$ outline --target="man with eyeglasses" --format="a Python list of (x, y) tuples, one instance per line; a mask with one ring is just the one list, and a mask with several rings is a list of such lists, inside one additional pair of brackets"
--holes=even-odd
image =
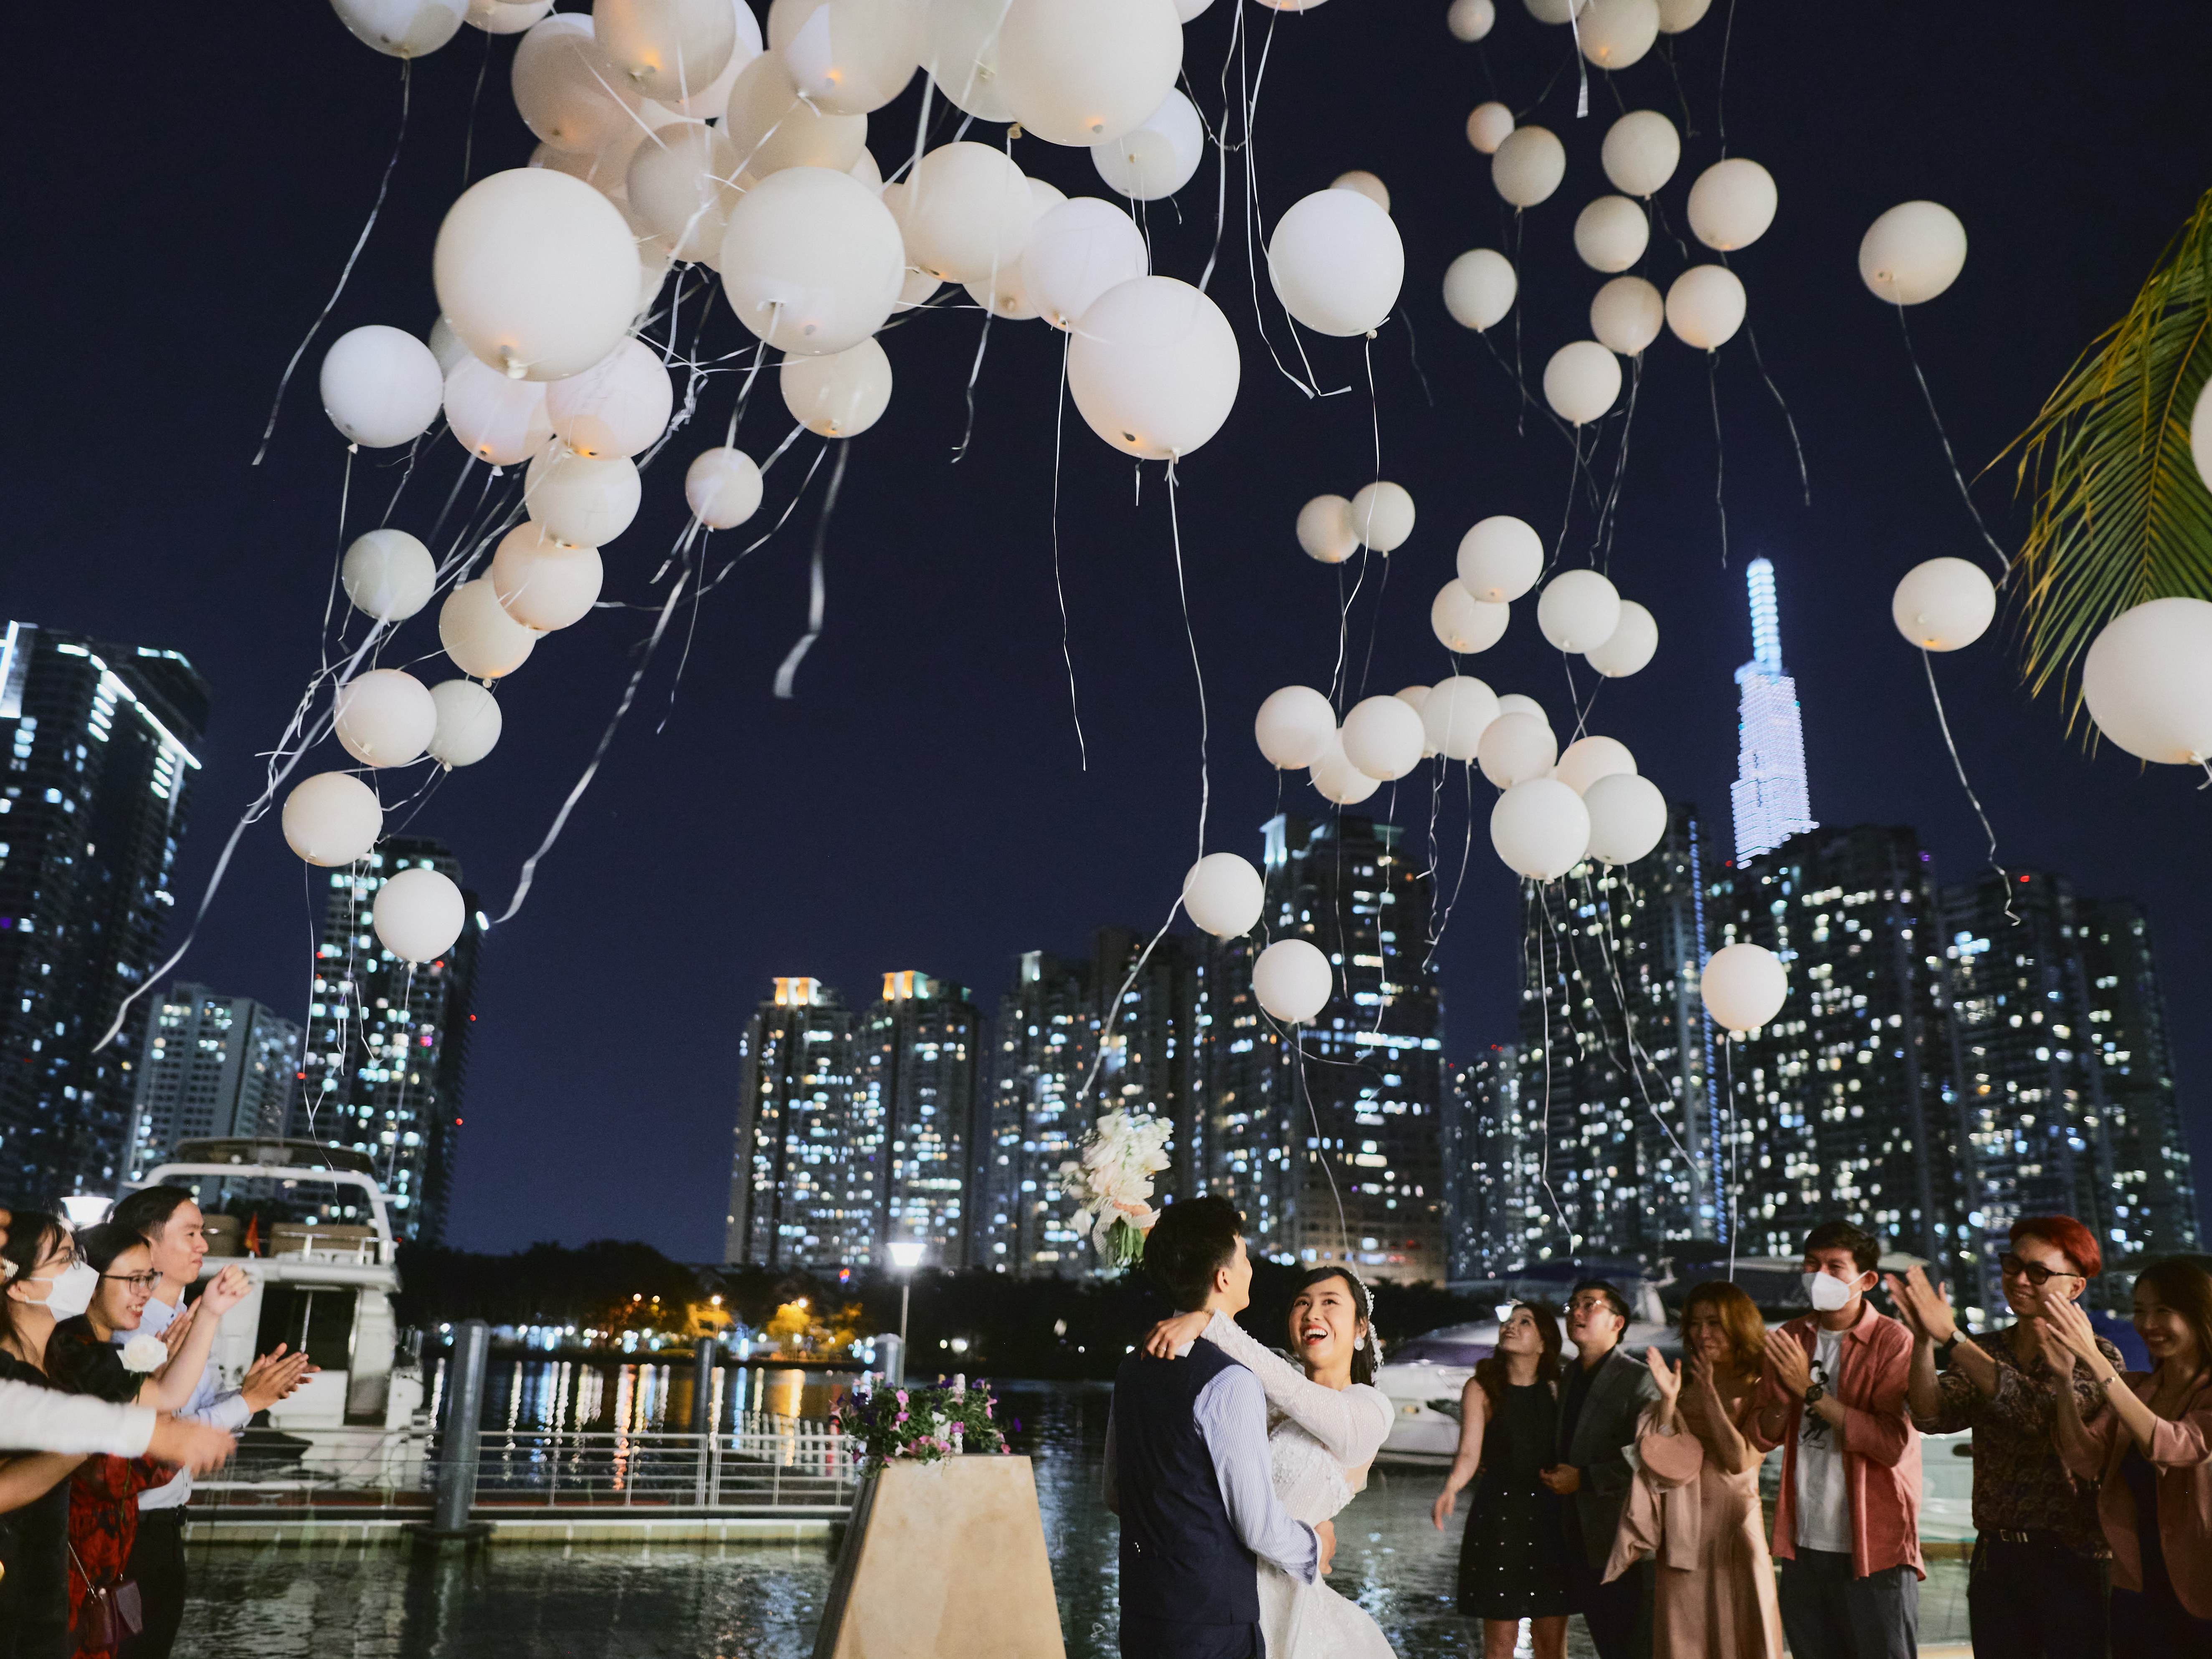
[[(2018, 1322), (2008, 1328), (1963, 1336), (1944, 1295), (1916, 1268), (1888, 1285), (1914, 1336), (1910, 1395), (1915, 1419), (1926, 1433), (1972, 1432), (1972, 1516), (1978, 1534), (1970, 1570), (1967, 1605), (1976, 1659), (2100, 1659), (2106, 1649), (2106, 1603), (2109, 1551), (2098, 1513), (2096, 1486), (2073, 1480), (2055, 1443), (2058, 1389), (2070, 1386), (2085, 1424), (2107, 1407), (2101, 1388), (2085, 1362), (2076, 1359), (2069, 1377), (2061, 1377), (2047, 1364), (2033, 1328), (2045, 1306), (2077, 1301), (2102, 1267), (2101, 1249), (2090, 1230), (2071, 1216), (2022, 1218), (2009, 1229), (2009, 1249), (1999, 1255), (2002, 1293)], [(2097, 1345), (2112, 1370), (2124, 1364), (2116, 1347), (2100, 1337)]]
[(1636, 1441), (1640, 1413), (1658, 1395), (1650, 1368), (1619, 1348), (1632, 1313), (1623, 1292), (1607, 1281), (1589, 1279), (1574, 1285), (1566, 1305), (1565, 1335), (1576, 1346), (1576, 1359), (1562, 1377), (1559, 1422), (1559, 1463), (1539, 1472), (1545, 1486), (1564, 1498), (1571, 1597), (1601, 1659), (1641, 1659), (1651, 1650), (1651, 1633), (1647, 1613), (1650, 1564), (1643, 1561), (1609, 1583), (1603, 1577), (1634, 1475), (1626, 1449)]

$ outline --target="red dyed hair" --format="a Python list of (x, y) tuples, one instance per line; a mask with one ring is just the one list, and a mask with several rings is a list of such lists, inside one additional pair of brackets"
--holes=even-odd
[(2026, 1217), (2014, 1222), (2009, 1231), (2009, 1242), (2016, 1248), (2023, 1237), (2035, 1237), (2063, 1253), (2084, 1277), (2094, 1279), (2100, 1273), (2102, 1266), (2101, 1250), (2093, 1232), (2079, 1220), (2069, 1216)]

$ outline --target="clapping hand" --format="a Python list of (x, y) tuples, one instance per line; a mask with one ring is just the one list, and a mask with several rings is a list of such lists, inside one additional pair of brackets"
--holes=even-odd
[(225, 1267), (209, 1285), (201, 1297), (199, 1305), (206, 1307), (210, 1316), (218, 1319), (245, 1299), (252, 1286), (250, 1280), (241, 1267), (233, 1265)]
[(2030, 1322), (2044, 1361), (2056, 1376), (2063, 1378), (2070, 1376), (2075, 1368), (2075, 1354), (2048, 1316), (2037, 1317)]
[(1801, 1399), (1811, 1384), (1810, 1364), (1805, 1352), (1793, 1338), (1778, 1330), (1770, 1330), (1765, 1338), (1764, 1351), (1767, 1374), (1785, 1395), (1792, 1399)]
[(171, 1321), (161, 1334), (161, 1339), (173, 1358), (179, 1351), (192, 1327), (198, 1304), (195, 1303), (185, 1309)]
[(1144, 1352), (1152, 1358), (1175, 1358), (1178, 1352), (1201, 1335), (1210, 1323), (1211, 1315), (1202, 1310), (1177, 1315), (1157, 1323), (1147, 1334), (1142, 1345)]
[(2054, 1370), (2063, 1376), (2072, 1373), (2072, 1359), (2076, 1357), (2087, 1363), (2094, 1372), (2106, 1364), (2088, 1318), (2077, 1304), (2056, 1296), (2045, 1297), (2035, 1323), (2039, 1340), (2044, 1343), (2048, 1359), (2051, 1340), (2055, 1339), (2067, 1353), (2065, 1361), (2051, 1360)]
[(1938, 1286), (1931, 1284), (1920, 1267), (1913, 1266), (1903, 1276), (1886, 1275), (1885, 1282), (1901, 1318), (1917, 1337), (1941, 1345), (1957, 1334), (1955, 1316)]
[(304, 1352), (287, 1355), (285, 1345), (280, 1344), (275, 1350), (256, 1360), (241, 1382), (240, 1393), (251, 1409), (257, 1413), (292, 1395), (309, 1376), (319, 1372)]

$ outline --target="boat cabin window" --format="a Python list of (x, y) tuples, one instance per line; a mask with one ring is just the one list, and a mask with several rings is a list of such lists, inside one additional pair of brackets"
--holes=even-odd
[(348, 1370), (351, 1367), (353, 1328), (359, 1291), (349, 1286), (315, 1286), (274, 1283), (265, 1285), (254, 1352), (265, 1354), (281, 1341), (292, 1352), (306, 1351), (313, 1364), (325, 1370)]

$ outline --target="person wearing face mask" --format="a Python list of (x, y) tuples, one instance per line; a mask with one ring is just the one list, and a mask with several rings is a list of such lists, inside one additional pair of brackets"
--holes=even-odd
[(1562, 1387), (1556, 1462), (1539, 1473), (1543, 1485), (1563, 1498), (1571, 1596), (1601, 1659), (1644, 1659), (1650, 1648), (1649, 1565), (1639, 1562), (1610, 1580), (1605, 1576), (1634, 1473), (1629, 1459), (1644, 1408), (1657, 1397), (1650, 1369), (1619, 1347), (1632, 1313), (1622, 1291), (1607, 1281), (1589, 1279), (1573, 1286), (1567, 1304), (1566, 1335), (1578, 1351)]
[(1918, 1584), (1925, 1575), (1917, 1533), (1920, 1492), (1917, 1438), (1907, 1401), (1913, 1342), (1905, 1328), (1881, 1315), (1865, 1297), (1876, 1283), (1881, 1246), (1872, 1234), (1846, 1221), (1816, 1226), (1806, 1238), (1801, 1267), (1813, 1312), (1765, 1334), (1765, 1380), (1751, 1439), (1760, 1451), (1784, 1449), (1771, 1552), (1779, 1562), (1778, 1608), (1793, 1659), (1910, 1659), (1917, 1650)]
[[(2108, 1554), (2094, 1486), (2075, 1481), (2057, 1447), (2058, 1392), (2070, 1389), (2080, 1420), (2091, 1425), (2107, 1409), (2104, 1390), (2083, 1361), (2056, 1368), (2047, 1363), (2035, 1328), (2038, 1316), (2077, 1300), (2102, 1268), (2101, 1250), (2090, 1230), (2070, 1216), (2023, 1218), (2009, 1229), (2010, 1248), (2000, 1255), (2002, 1291), (2018, 1322), (2008, 1328), (1964, 1337), (1947, 1301), (1917, 1267), (1888, 1283), (1914, 1338), (1911, 1381), (1912, 1414), (1926, 1433), (1972, 1430), (1972, 1516), (1978, 1534), (1969, 1570), (1968, 1603), (1971, 1635), (1977, 1659), (2101, 1659), (2106, 1651), (2106, 1605)], [(2121, 1356), (2109, 1342), (2095, 1340), (2106, 1367), (2117, 1371)]]

